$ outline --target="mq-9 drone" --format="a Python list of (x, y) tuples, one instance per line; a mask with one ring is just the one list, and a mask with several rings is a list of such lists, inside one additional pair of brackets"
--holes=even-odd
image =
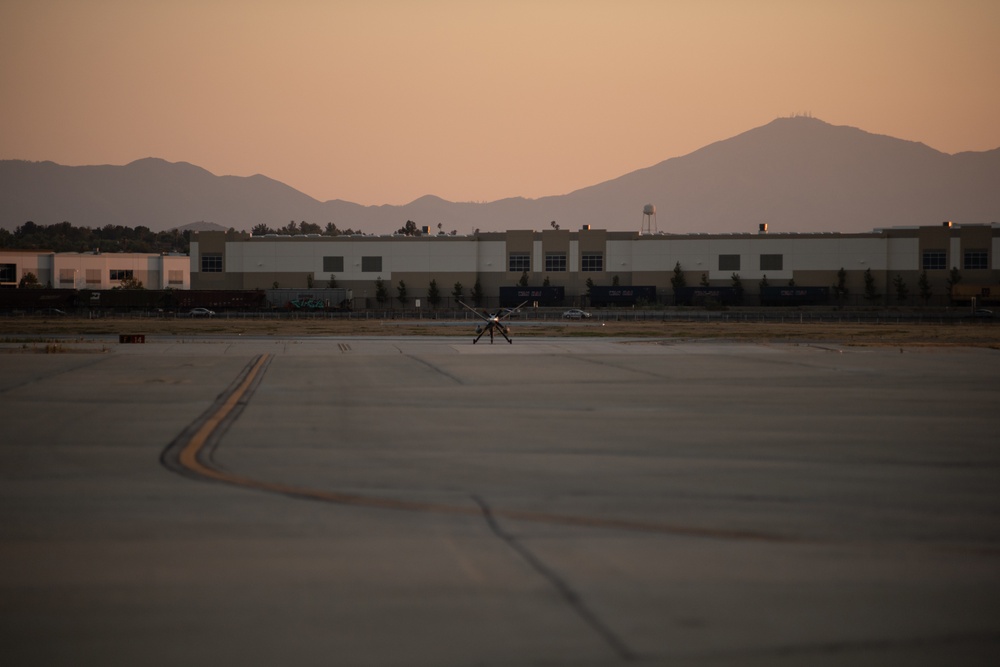
[(509, 325), (503, 322), (528, 302), (526, 301), (513, 309), (501, 309), (492, 314), (485, 311), (480, 312), (463, 302), (458, 301), (463, 306), (477, 315), (485, 324), (477, 325), (476, 331), (478, 335), (473, 341), (474, 345), (482, 336), (489, 333), (491, 345), (494, 340), (494, 332), (498, 332), (506, 339), (508, 343), (512, 344)]

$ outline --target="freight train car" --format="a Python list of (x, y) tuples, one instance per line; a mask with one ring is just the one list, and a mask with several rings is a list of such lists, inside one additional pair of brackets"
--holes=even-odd
[(319, 288), (302, 290), (300, 289), (281, 288), (266, 290), (266, 297), (270, 307), (277, 309), (298, 310), (309, 310), (342, 311), (350, 310), (353, 299), (353, 291), (345, 288)]
[(25, 289), (0, 289), (0, 312), (32, 312), (47, 309), (56, 309), (66, 311), (76, 308), (77, 294), (76, 290), (54, 289)]
[(79, 290), (77, 296), (77, 307), (92, 310), (102, 310), (119, 312), (126, 311), (140, 311), (171, 310), (171, 305), (168, 299), (172, 290), (140, 290), (113, 289), (109, 290)]
[(185, 311), (198, 307), (218, 311), (237, 311), (241, 312), (265, 310), (268, 306), (265, 290), (185, 290), (173, 292), (174, 301), (178, 310)]
[(0, 289), (0, 312), (35, 312), (47, 309), (56, 309), (68, 312), (85, 310), (114, 312), (129, 311), (144, 311), (185, 312), (197, 306), (218, 311), (255, 311), (267, 309), (267, 302), (263, 290), (128, 290), (122, 289), (96, 290), (40, 289)]

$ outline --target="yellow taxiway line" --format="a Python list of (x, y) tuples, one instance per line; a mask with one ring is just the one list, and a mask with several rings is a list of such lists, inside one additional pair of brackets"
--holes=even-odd
[[(484, 509), (479, 504), (459, 505), (432, 503), (303, 488), (256, 479), (234, 474), (205, 463), (201, 455), (206, 444), (249, 391), (272, 355), (262, 354), (253, 364), (242, 381), (213, 413), (209, 415), (183, 446), (179, 455), (179, 463), (181, 467), (198, 476), (227, 484), (300, 498), (360, 507), (483, 517)], [(511, 520), (560, 525), (678, 535), (715, 539), (729, 539), (774, 542), (798, 542), (803, 541), (790, 537), (746, 531), (704, 528), (666, 523), (555, 514), (540, 512), (492, 508), (488, 511), (493, 517)]]

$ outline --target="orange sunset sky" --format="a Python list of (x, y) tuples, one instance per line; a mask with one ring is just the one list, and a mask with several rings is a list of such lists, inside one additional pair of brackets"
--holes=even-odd
[(830, 123), (921, 142), (946, 153), (1000, 148), (1000, 3), (995, 0), (279, 0), (0, 0), (0, 159), (50, 160), (67, 165), (121, 164), (149, 156), (194, 163), (220, 175), (265, 174), (321, 200), (338, 198), (365, 204), (403, 204), (427, 193), (460, 202), (563, 194), (681, 155), (788, 115), (806, 113)]

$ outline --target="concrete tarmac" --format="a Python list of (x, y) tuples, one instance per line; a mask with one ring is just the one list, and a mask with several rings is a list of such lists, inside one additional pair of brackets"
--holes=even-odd
[(384, 666), (547, 665), (993, 665), (1000, 652), (1000, 353), (989, 349), (913, 348), (538, 338), (472, 345), (470, 338), (148, 338), (144, 345), (66, 343), (67, 354), (0, 354), (0, 660), (6, 665), (336, 665)]

